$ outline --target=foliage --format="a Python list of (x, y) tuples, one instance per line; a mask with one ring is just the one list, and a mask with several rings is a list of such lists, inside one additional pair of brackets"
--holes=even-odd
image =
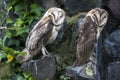
[[(34, 80), (31, 75), (27, 72), (22, 72), (20, 68), (20, 64), (17, 63), (15, 59), (15, 57), (17, 54), (21, 54), (25, 55), (23, 54), (25, 53), (21, 52), (25, 45), (25, 41), (28, 33), (29, 31), (29, 27), (32, 23), (34, 20), (38, 20), (39, 19), (41, 14), (43, 10), (43, 8), (42, 7), (37, 5), (33, 0), (6, 0), (7, 6), (7, 10), (9, 13), (7, 16), (5, 25), (7, 26), (7, 29), (3, 30), (0, 31), (0, 62), (3, 62), (8, 63), (12, 66), (10, 67), (13, 68), (11, 74), (9, 76), (10, 79), (15, 80), (13, 79), (18, 80)], [(0, 13), (0, 22), (2, 21), (3, 17), (2, 13)], [(1, 11), (3, 12), (3, 10), (0, 10)]]
[[(25, 72), (21, 71), (20, 66), (21, 66), (20, 64), (16, 62), (15, 57), (18, 54), (22, 54), (24, 55), (26, 53), (21, 52), (23, 49), (25, 45), (26, 38), (28, 34), (30, 27), (34, 21), (39, 19), (43, 10), (42, 7), (38, 6), (35, 2), (34, 4), (34, 0), (6, 0), (7, 2), (7, 10), (9, 13), (9, 15), (7, 15), (6, 23), (5, 24), (7, 27), (7, 29), (3, 30), (0, 31), (0, 62), (2, 62), (10, 64), (12, 69), (11, 73), (3, 80), (35, 80), (31, 75), (29, 72)], [(72, 61), (73, 55), (74, 54), (70, 55), (71, 54), (67, 52), (69, 52), (74, 53), (70, 51), (68, 51), (68, 47), (62, 45), (60, 49), (59, 47), (59, 50), (55, 50), (59, 52), (59, 53), (63, 53), (60, 57), (59, 56), (55, 57), (57, 58), (57, 69), (60, 74), (58, 78), (61, 80), (70, 80), (70, 78), (65, 76), (66, 75), (61, 74), (63, 69), (65, 69), (67, 65), (70, 65)], [(3, 14), (2, 16), (0, 12), (0, 22), (3, 18)], [(64, 54), (64, 52), (70, 54), (68, 55)], [(68, 45), (66, 43), (65, 41), (64, 45)], [(63, 57), (63, 54), (65, 55)], [(67, 62), (67, 63), (65, 62), (66, 60)], [(72, 58), (70, 57), (71, 56), (72, 56)]]
[(70, 77), (69, 77), (62, 75), (60, 76), (60, 80), (70, 80)]

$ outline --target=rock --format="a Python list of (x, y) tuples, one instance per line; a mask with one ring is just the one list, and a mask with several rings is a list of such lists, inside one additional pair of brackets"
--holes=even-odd
[(107, 79), (105, 80), (120, 80), (120, 62), (112, 62), (114, 63), (110, 63), (107, 69)]
[(110, 0), (109, 4), (108, 5), (110, 9), (113, 14), (119, 21), (120, 23), (120, 13), (119, 15), (120, 11), (120, 4), (119, 6), (120, 2), (119, 0)]
[(113, 32), (108, 36), (107, 37), (104, 42), (104, 46), (106, 54), (110, 55), (112, 58), (120, 58), (120, 29), (117, 30)]
[(60, 5), (64, 6), (65, 9), (68, 14), (68, 15), (72, 15), (76, 13), (81, 11), (85, 12), (91, 10), (91, 9), (99, 6), (100, 0), (56, 0), (58, 1)]
[(31, 72), (33, 77), (37, 79), (38, 80), (46, 80), (47, 79), (52, 80), (54, 77), (56, 72), (55, 57), (52, 55), (49, 56), (35, 60), (32, 60), (22, 64), (22, 70), (25, 71)]
[(87, 80), (89, 80), (93, 79), (91, 80), (95, 79), (96, 71), (96, 67), (92, 62), (88, 62), (88, 63), (82, 66), (71, 66), (66, 69), (66, 76), (68, 76), (74, 79), (75, 80), (85, 80), (83, 79)]
[(36, 3), (41, 6), (45, 8), (46, 9), (53, 7), (57, 7), (58, 6), (55, 0), (35, 0)]
[(9, 75), (6, 75), (11, 73), (11, 69), (10, 64), (4, 63), (0, 63), (0, 79), (4, 78), (8, 76)]
[(106, 71), (108, 64), (112, 62), (113, 61), (115, 60), (113, 59), (117, 59), (120, 58), (116, 56), (119, 55), (118, 52), (119, 50), (117, 45), (119, 45), (118, 43), (119, 41), (117, 40), (117, 36), (119, 36), (118, 33), (119, 35), (119, 31), (115, 32), (113, 32), (120, 28), (118, 26), (119, 23), (116, 19), (115, 17), (111, 12), (108, 6), (110, 0), (102, 0), (103, 6), (102, 4), (102, 8), (106, 9), (107, 10), (109, 14), (109, 18), (107, 23), (102, 32), (101, 33), (101, 37), (100, 35), (97, 45), (98, 43), (98, 46), (96, 50), (97, 50), (97, 80), (106, 80)]
[[(106, 35), (107, 34), (103, 33), (102, 34), (99, 41), (97, 42), (99, 43), (98, 46), (99, 44), (97, 51), (98, 49), (97, 60), (97, 64), (98, 72), (97, 70), (99, 79), (96, 80), (106, 80), (106, 71), (109, 64), (110, 63), (114, 61), (116, 61), (120, 60), (120, 43), (119, 45), (120, 41), (120, 29), (117, 30), (115, 29), (116, 27), (108, 26), (106, 29), (107, 33), (109, 33), (111, 33)], [(112, 33), (111, 31), (109, 32), (109, 27), (112, 29)], [(113, 23), (114, 25), (114, 22)], [(105, 36), (107, 37), (104, 37)]]
[(102, 0), (103, 6), (104, 6), (108, 7), (114, 16), (119, 22), (120, 24), (120, 13), (119, 15), (120, 11), (120, 7), (119, 3), (120, 5), (120, 0)]

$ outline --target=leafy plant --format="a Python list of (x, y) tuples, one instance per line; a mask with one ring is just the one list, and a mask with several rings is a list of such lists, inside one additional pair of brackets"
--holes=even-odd
[(61, 75), (60, 78), (60, 80), (70, 80), (70, 77), (64, 76), (66, 75)]
[[(7, 27), (6, 29), (2, 30), (0, 30), (0, 62), (9, 63), (11, 65), (12, 71), (10, 75), (9, 75), (9, 79), (12, 80), (36, 80), (34, 79), (33, 79), (31, 74), (28, 72), (22, 72), (20, 68), (20, 64), (17, 63), (15, 59), (15, 56), (19, 54), (23, 54), (23, 55), (26, 53), (21, 52), (25, 45), (26, 38), (29, 31), (29, 27), (32, 23), (34, 20), (38, 20), (39, 19), (41, 14), (43, 10), (44, 9), (40, 6), (38, 6), (35, 2), (34, 4), (34, 0), (6, 0), (7, 5), (7, 9), (6, 11), (10, 13), (7, 15), (6, 22), (4, 23)], [(2, 14), (0, 12), (0, 20), (4, 18)], [(0, 10), (0, 11), (4, 12), (1, 10)], [(8, 76), (7, 78), (6, 80), (8, 79)]]
[(0, 52), (0, 62), (1, 60), (1, 59), (6, 58), (7, 54), (3, 51)]

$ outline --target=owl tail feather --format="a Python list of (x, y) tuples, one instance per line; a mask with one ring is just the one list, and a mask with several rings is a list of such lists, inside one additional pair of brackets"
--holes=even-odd
[(26, 54), (27, 55), (18, 54), (16, 57), (17, 62), (21, 63), (21, 64), (31, 59), (33, 57), (27, 52), (29, 51), (25, 48), (22, 52), (25, 52)]

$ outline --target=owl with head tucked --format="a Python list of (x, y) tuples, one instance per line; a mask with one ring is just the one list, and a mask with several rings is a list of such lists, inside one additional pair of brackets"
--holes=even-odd
[(107, 22), (108, 18), (108, 14), (106, 10), (98, 8), (96, 8), (91, 10), (90, 10), (85, 17), (82, 23), (79, 27), (77, 32), (76, 43), (76, 60), (75, 65), (77, 66), (81, 66), (85, 64), (90, 61), (90, 57), (94, 51), (93, 50), (95, 46), (96, 42), (100, 35), (100, 33)]
[(49, 9), (48, 10), (43, 16), (37, 23), (34, 27), (30, 32), (27, 38), (26, 45), (25, 44), (25, 49), (22, 51), (26, 53), (26, 54), (27, 55), (23, 56), (19, 54), (16, 58), (18, 62), (19, 61), (21, 63), (25, 62), (33, 58), (33, 56), (34, 56), (39, 53), (41, 52), (39, 51), (41, 51), (44, 57), (48, 55), (49, 55), (49, 53), (45, 47), (46, 45), (51, 43), (55, 40), (57, 36), (59, 31), (63, 25), (65, 18), (65, 11), (59, 8), (55, 7)]

